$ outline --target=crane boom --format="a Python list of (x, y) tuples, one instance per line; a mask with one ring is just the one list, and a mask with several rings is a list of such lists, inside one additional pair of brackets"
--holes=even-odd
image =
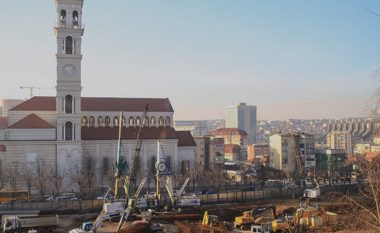
[(130, 178), (130, 183), (132, 186), (132, 188), (135, 188), (139, 169), (140, 165), (140, 155), (142, 143), (142, 129), (146, 119), (147, 118), (148, 104), (146, 104), (145, 107), (141, 122), (140, 123), (138, 130), (136, 142), (135, 151), (134, 156), (132, 162), (132, 166)]

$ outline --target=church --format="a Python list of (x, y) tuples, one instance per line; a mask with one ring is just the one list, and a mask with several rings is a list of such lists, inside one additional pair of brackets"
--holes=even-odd
[[(57, 51), (56, 55), (57, 65), (56, 96), (36, 96), (29, 99), (9, 110), (7, 118), (0, 123), (0, 175), (4, 175), (7, 169), (16, 163), (24, 165), (33, 164), (37, 161), (43, 161), (44, 167), (49, 168), (49, 175), (53, 177), (64, 176), (64, 185), (63, 190), (72, 190), (70, 179), (74, 168), (80, 165), (81, 169), (89, 169), (93, 171), (95, 183), (100, 189), (109, 185), (110, 172), (114, 165), (117, 153), (119, 118), (122, 111), (122, 143), (124, 153), (130, 163), (135, 152), (138, 130), (142, 125), (142, 145), (140, 155), (140, 173), (145, 177), (153, 177), (154, 164), (157, 153), (157, 141), (161, 144), (168, 160), (170, 169), (174, 172), (188, 173), (196, 167), (195, 158), (196, 145), (190, 132), (184, 131), (176, 131), (173, 127), (173, 120), (174, 110), (168, 98), (124, 98), (82, 97), (81, 67), (82, 55), (81, 50), (82, 38), (84, 31), (82, 24), (82, 10), (84, 0), (56, 0), (57, 22), (54, 29), (57, 41)], [(146, 106), (147, 114), (143, 117)]]

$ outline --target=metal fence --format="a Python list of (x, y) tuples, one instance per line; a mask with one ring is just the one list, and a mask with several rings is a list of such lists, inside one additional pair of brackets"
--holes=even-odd
[[(200, 195), (201, 200), (201, 204), (232, 203), (246, 202), (258, 200), (267, 200), (275, 198), (299, 198), (303, 193), (301, 189), (286, 189), (280, 190), (275, 188), (266, 189), (253, 191), (229, 191), (221, 192), (218, 194), (206, 194)], [(22, 210), (26, 211), (29, 210), (52, 211), (81, 211), (85, 212), (89, 211), (102, 209), (103, 204), (103, 200), (69, 200), (65, 201), (35, 202), (0, 204), (0, 211), (9, 210)], [(334, 191), (345, 193), (350, 192), (352, 193), (357, 191), (357, 185), (348, 185), (322, 186), (320, 187), (322, 195)], [(161, 197), (161, 205), (170, 204), (170, 199), (165, 193)]]
[(59, 201), (39, 202), (8, 203), (0, 205), (0, 210), (30, 210), (51, 211), (61, 211), (78, 210), (85, 211), (98, 210), (102, 208), (103, 204), (103, 200), (63, 200)]

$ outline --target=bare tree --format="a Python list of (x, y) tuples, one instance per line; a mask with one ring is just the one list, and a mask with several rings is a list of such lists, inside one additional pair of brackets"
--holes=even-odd
[(351, 196), (346, 195), (339, 193), (332, 193), (339, 197), (343, 202), (348, 204), (348, 207), (341, 210), (344, 216), (345, 224), (348, 229), (361, 229), (365, 228), (380, 231), (380, 158), (376, 158), (371, 161), (361, 161), (360, 167), (361, 167), (362, 174), (365, 179), (363, 179), (359, 186), (359, 195)]
[(27, 187), (28, 191), (28, 199), (30, 202), (30, 196), (33, 184), (34, 179), (35, 177), (34, 168), (33, 164), (29, 163), (25, 163), (22, 167), (22, 172), (21, 177), (23, 181), (25, 186)]
[(20, 181), (21, 169), (20, 163), (17, 161), (12, 163), (11, 163), (7, 169), (7, 177), (10, 189), (14, 192), (17, 191), (18, 186)]
[(38, 158), (35, 163), (35, 172), (36, 170), (35, 184), (38, 189), (39, 193), (41, 198), (45, 195), (49, 186), (51, 179), (51, 174), (53, 174), (53, 169), (49, 166), (46, 163), (45, 159), (41, 158)]
[(95, 168), (96, 160), (88, 154), (84, 157), (84, 161), (83, 173), (85, 181), (85, 185), (87, 190), (87, 196), (91, 198), (93, 197), (95, 189)]
[(64, 178), (65, 178), (65, 172), (64, 170), (62, 171), (56, 171), (56, 173), (53, 178), (54, 186), (55, 195), (58, 196), (59, 196), (62, 190)]
[(84, 196), (86, 183), (86, 179), (85, 174), (82, 168), (82, 164), (78, 161), (72, 161), (69, 174), (70, 174), (70, 177), (74, 185), (75, 184), (78, 188), (78, 195), (80, 199)]

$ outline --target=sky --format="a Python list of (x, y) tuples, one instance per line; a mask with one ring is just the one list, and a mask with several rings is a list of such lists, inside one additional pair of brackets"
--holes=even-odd
[[(127, 97), (169, 97), (174, 108), (176, 120), (187, 120), (224, 118), (225, 108), (242, 102), (258, 106), (258, 120), (282, 120), (292, 118), (303, 118), (307, 119), (357, 117), (363, 116), (380, 79), (374, 77), (374, 72), (380, 68), (380, 15), (380, 1), (374, 0), (233, 0), (85, 0), (83, 15), (85, 30), (82, 45), (82, 76), (83, 96)], [(29, 91), (18, 87), (30, 85), (46, 89), (36, 89), (34, 95), (55, 95), (56, 69), (56, 41), (53, 30), (56, 17), (54, 0), (13, 0), (1, 2), (0, 27), (0, 98), (29, 98)]]

